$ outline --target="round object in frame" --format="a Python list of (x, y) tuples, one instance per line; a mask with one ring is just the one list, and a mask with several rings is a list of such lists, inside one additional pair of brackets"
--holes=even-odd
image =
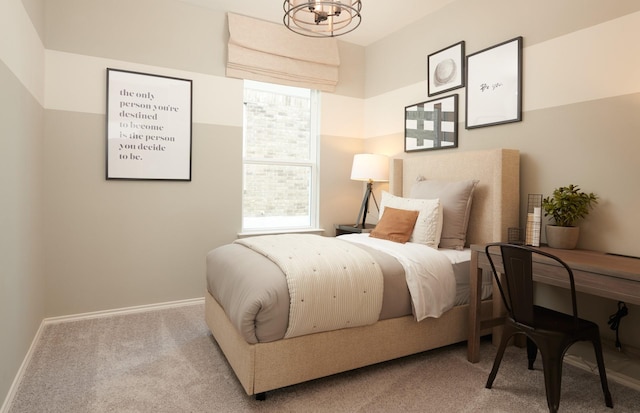
[(434, 73), (434, 81), (435, 85), (442, 85), (446, 84), (450, 82), (455, 78), (456, 74), (456, 64), (453, 59), (449, 58), (444, 60), (437, 64)]

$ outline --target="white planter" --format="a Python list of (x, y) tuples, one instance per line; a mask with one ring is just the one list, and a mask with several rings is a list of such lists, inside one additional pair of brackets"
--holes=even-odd
[(563, 227), (552, 225), (546, 225), (546, 237), (549, 247), (561, 249), (575, 249), (578, 242), (579, 234), (579, 227)]

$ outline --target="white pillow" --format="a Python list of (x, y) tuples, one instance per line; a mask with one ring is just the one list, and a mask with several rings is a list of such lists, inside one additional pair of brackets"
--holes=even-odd
[(380, 219), (386, 206), (394, 208), (415, 211), (420, 211), (409, 242), (424, 244), (433, 248), (438, 248), (442, 231), (443, 215), (443, 210), (441, 205), (439, 199), (418, 199), (397, 197), (383, 190), (379, 214)]

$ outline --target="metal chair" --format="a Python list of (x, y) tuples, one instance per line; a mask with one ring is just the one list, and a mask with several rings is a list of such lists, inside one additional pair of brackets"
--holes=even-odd
[[(506, 347), (511, 337), (517, 334), (526, 335), (527, 341), (528, 367), (531, 371), (539, 348), (541, 354), (548, 408), (550, 412), (557, 412), (560, 401), (563, 358), (568, 348), (576, 342), (588, 340), (593, 344), (606, 405), (612, 409), (613, 404), (607, 381), (598, 324), (578, 317), (574, 279), (573, 273), (570, 267), (560, 259), (553, 255), (537, 249), (524, 246), (501, 243), (494, 243), (486, 245), (485, 250), (507, 311), (502, 338), (494, 362), (493, 367), (485, 387), (490, 389), (496, 377)], [(570, 315), (536, 305), (533, 301), (533, 282), (532, 275), (533, 259), (536, 255), (548, 258), (550, 265), (561, 265), (566, 269), (571, 293), (573, 314)], [(490, 252), (496, 253), (496, 248), (500, 250), (504, 272), (504, 288)]]

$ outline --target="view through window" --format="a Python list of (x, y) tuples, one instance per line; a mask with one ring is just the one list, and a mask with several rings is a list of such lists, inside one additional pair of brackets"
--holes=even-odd
[(246, 80), (244, 86), (244, 107), (243, 184), (243, 231), (256, 231), (317, 228), (317, 192), (318, 124), (318, 92), (307, 89), (256, 82)]

